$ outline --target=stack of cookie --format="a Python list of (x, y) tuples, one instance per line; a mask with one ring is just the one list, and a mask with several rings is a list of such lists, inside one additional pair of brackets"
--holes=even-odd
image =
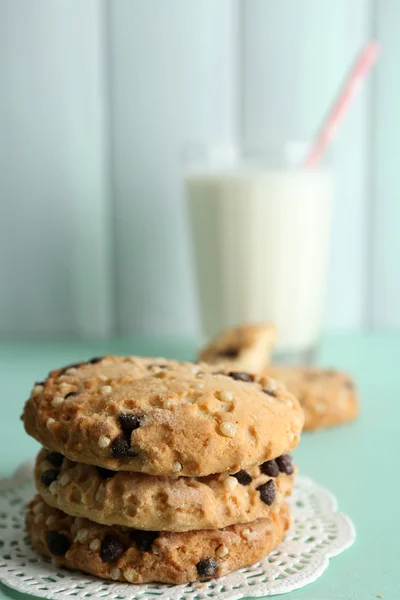
[(358, 396), (354, 384), (349, 375), (334, 369), (326, 369), (309, 366), (279, 365), (269, 364), (272, 348), (275, 341), (276, 333), (274, 326), (268, 323), (256, 325), (252, 324), (242, 325), (224, 330), (202, 350), (199, 355), (200, 360), (216, 365), (222, 365), (226, 368), (234, 369), (239, 368), (253, 372), (261, 373), (282, 382), (299, 401), (304, 411), (305, 417), (304, 430), (312, 431), (352, 421), (357, 417), (359, 410)]
[(26, 431), (44, 445), (36, 460), (35, 481), (38, 494), (30, 505), (27, 516), (27, 531), (37, 551), (63, 565), (109, 579), (134, 583), (157, 582), (182, 583), (219, 576), (259, 560), (277, 547), (290, 523), (289, 509), (285, 499), (292, 491), (294, 469), (289, 454), (297, 445), (303, 424), (303, 413), (296, 399), (281, 385), (268, 378), (206, 365), (130, 357), (107, 356), (53, 371), (45, 381), (35, 385), (25, 407), (23, 417)]

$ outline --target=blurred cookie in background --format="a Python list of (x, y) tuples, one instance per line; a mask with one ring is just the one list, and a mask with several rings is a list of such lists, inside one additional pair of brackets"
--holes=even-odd
[(201, 350), (198, 357), (200, 361), (212, 364), (220, 364), (229, 367), (239, 368), (249, 372), (258, 373), (269, 363), (271, 354), (276, 340), (276, 327), (271, 323), (264, 324), (245, 324), (223, 330), (206, 346)]

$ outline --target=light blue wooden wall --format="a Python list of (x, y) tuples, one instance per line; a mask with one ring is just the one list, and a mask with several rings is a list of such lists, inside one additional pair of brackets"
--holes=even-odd
[(357, 99), (341, 128), (334, 151), (337, 185), (325, 326), (329, 329), (355, 329), (400, 326), (400, 284), (396, 257), (400, 254), (396, 140), (400, 139), (398, 109), (400, 4), (395, 0), (301, 0), (166, 0), (55, 0), (0, 0), (0, 335), (105, 335), (109, 333), (193, 334), (198, 328), (195, 294), (181, 188), (181, 149), (189, 141), (221, 141), (240, 135), (248, 142), (308, 139), (315, 130), (354, 55), (368, 38), (376, 35), (382, 43), (382, 54), (377, 72)]

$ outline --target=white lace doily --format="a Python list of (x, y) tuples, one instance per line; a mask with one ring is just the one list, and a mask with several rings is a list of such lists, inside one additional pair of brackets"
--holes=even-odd
[(231, 600), (280, 594), (298, 589), (316, 580), (328, 566), (329, 559), (351, 546), (355, 539), (355, 528), (347, 516), (337, 512), (336, 498), (328, 491), (322, 488), (306, 477), (297, 477), (293, 495), (290, 500), (294, 522), (283, 543), (265, 559), (247, 568), (241, 569), (221, 578), (205, 582), (174, 586), (161, 584), (134, 585), (110, 582), (54, 566), (48, 561), (40, 557), (31, 547), (24, 528), (24, 520), (27, 502), (34, 496), (32, 477), (32, 464), (28, 463), (21, 466), (11, 478), (0, 480), (0, 579), (2, 583), (18, 591), (44, 598), (62, 600), (66, 598), (118, 600), (198, 600), (216, 598), (223, 600)]

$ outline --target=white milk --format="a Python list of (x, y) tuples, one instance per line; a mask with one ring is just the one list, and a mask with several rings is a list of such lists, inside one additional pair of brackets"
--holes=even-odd
[(321, 327), (331, 215), (332, 181), (330, 173), (325, 170), (315, 170), (242, 166), (232, 169), (191, 172), (186, 178), (186, 184), (198, 279), (203, 332), (208, 339), (224, 327), (245, 322), (275, 321), (279, 330), (278, 350), (285, 352), (302, 352), (313, 348), (318, 343)]

